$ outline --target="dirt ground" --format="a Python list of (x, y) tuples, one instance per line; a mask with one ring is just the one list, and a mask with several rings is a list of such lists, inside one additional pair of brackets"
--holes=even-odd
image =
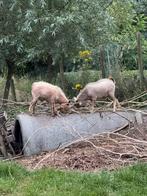
[(124, 129), (119, 131), (119, 132), (103, 134), (96, 135), (91, 138), (84, 138), (80, 141), (74, 143), (63, 149), (58, 149), (54, 151), (47, 152), (43, 152), (42, 154), (29, 157), (22, 158), (15, 160), (30, 170), (35, 169), (46, 167), (51, 167), (71, 170), (90, 171), (109, 170), (113, 170), (119, 168), (123, 166), (130, 165), (140, 162), (147, 162), (147, 121), (146, 119), (142, 125), (133, 124), (129, 125)]

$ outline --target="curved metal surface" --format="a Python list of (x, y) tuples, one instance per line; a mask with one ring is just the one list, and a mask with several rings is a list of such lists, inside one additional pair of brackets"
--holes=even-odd
[(52, 117), (44, 115), (35, 116), (31, 116), (27, 114), (19, 114), (16, 118), (14, 129), (14, 135), (17, 141), (18, 142), (22, 143), (23, 153), (28, 156), (39, 153), (42, 151), (45, 151), (49, 150), (56, 149), (60, 146), (63, 146), (71, 142), (84, 136), (105, 132), (109, 132), (114, 130), (125, 125), (128, 121), (127, 118), (131, 121), (135, 121), (134, 113), (128, 112), (130, 113), (120, 112), (116, 113), (108, 112), (102, 112), (100, 113), (87, 113), (79, 115), (80, 114), (74, 114), (66, 115), (63, 117)]

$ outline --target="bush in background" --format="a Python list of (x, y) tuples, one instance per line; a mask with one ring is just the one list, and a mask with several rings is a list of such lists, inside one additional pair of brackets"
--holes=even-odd
[[(120, 101), (130, 98), (141, 93), (140, 85), (138, 75), (138, 71), (136, 70), (132, 70), (134, 71), (125, 71), (121, 72), (121, 78), (118, 80), (116, 80), (116, 95)], [(80, 84), (83, 88), (87, 83), (96, 81), (100, 79), (101, 77), (101, 72), (96, 70), (84, 70), (86, 71), (70, 72), (65, 73), (66, 89), (66, 93), (68, 97), (72, 98), (78, 94), (79, 93), (75, 89), (76, 84)], [(23, 77), (21, 78), (15, 78), (14, 83), (15, 81), (16, 94), (18, 102), (19, 101), (24, 101), (26, 102), (31, 100), (31, 86), (34, 81), (38, 81), (42, 80), (46, 81), (47, 80), (41, 77), (35, 77), (30, 79), (27, 77)], [(0, 82), (0, 93), (1, 99), (3, 96), (3, 91), (5, 83), (5, 79), (1, 77)], [(59, 75), (55, 78), (53, 78), (52, 83), (61, 87), (60, 75), (59, 77)], [(12, 99), (11, 92), (10, 93), (9, 99)], [(147, 71), (145, 71), (145, 75), (147, 78)]]

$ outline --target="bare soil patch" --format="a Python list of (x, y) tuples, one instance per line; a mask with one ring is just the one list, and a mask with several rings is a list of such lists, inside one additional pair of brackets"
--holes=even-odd
[(95, 171), (104, 169), (109, 170), (116, 169), (123, 166), (130, 165), (140, 162), (147, 162), (147, 123), (146, 121), (141, 125), (133, 124), (128, 126), (128, 127), (115, 133), (106, 133), (93, 136), (90, 138), (81, 138), (81, 141), (78, 141), (62, 149), (58, 149), (54, 151), (44, 152), (42, 154), (29, 157), (24, 157), (16, 160), (21, 164), (29, 169), (36, 169), (46, 167), (52, 167), (56, 168), (72, 170), (91, 171)]

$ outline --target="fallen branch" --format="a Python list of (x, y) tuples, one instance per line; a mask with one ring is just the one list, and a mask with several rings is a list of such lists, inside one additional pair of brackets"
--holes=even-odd
[(122, 130), (128, 126), (130, 124), (126, 123), (125, 125), (113, 131), (113, 133), (116, 133)]

